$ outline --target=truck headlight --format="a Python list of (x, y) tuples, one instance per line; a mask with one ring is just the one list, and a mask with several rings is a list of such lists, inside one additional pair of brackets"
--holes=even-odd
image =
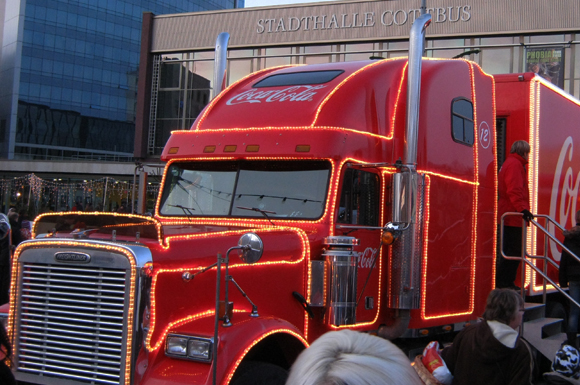
[(212, 358), (213, 340), (208, 338), (169, 334), (166, 341), (166, 355), (172, 357), (189, 359), (204, 362), (210, 362)]

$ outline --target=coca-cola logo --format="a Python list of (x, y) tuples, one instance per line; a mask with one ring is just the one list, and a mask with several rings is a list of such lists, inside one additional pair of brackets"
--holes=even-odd
[(313, 96), (317, 94), (319, 90), (327, 86), (321, 85), (313, 86), (307, 85), (302, 85), (298, 86), (293, 86), (282, 89), (272, 90), (268, 90), (252, 89), (241, 93), (229, 99), (226, 103), (228, 105), (233, 105), (245, 103), (277, 102), (308, 102), (313, 100)]
[(378, 251), (378, 249), (369, 247), (368, 247), (362, 252), (357, 252), (358, 258), (359, 256), (359, 261), (358, 268), (371, 268), (373, 264), (373, 262)]
[[(562, 226), (568, 228), (572, 225), (575, 225), (574, 220), (580, 185), (580, 172), (575, 174), (573, 167), (574, 163), (572, 162), (573, 150), (573, 141), (572, 137), (568, 137), (565, 141), (561, 149), (556, 166), (551, 194), (549, 216)], [(556, 243), (551, 240), (550, 245), (551, 256), (556, 260), (560, 260), (561, 255)], [(555, 226), (550, 223), (547, 228), (552, 235), (555, 231)]]

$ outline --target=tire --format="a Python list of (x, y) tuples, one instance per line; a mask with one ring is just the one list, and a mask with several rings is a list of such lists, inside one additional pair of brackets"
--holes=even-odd
[(264, 362), (248, 362), (241, 365), (238, 369), (239, 375), (237, 372), (230, 385), (284, 385), (288, 376), (288, 372), (280, 366)]

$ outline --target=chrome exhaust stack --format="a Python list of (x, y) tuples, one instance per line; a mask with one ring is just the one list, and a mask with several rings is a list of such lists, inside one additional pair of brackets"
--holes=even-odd
[(227, 52), (228, 44), (230, 36), (229, 33), (223, 32), (218, 35), (216, 40), (215, 53), (214, 71), (213, 86), (213, 94), (212, 99), (216, 97), (225, 87), (227, 82)]
[(420, 305), (421, 275), (421, 257), (423, 246), (423, 203), (424, 177), (416, 173), (417, 159), (422, 59), (425, 43), (425, 29), (431, 22), (431, 14), (423, 14), (415, 20), (410, 33), (410, 40), (409, 61), (407, 73), (407, 101), (404, 158), (398, 165), (399, 172), (393, 175), (392, 201), (393, 203), (392, 224), (400, 229), (402, 235), (393, 245), (391, 258), (393, 269), (391, 276), (390, 286), (389, 307), (395, 309), (417, 309)]

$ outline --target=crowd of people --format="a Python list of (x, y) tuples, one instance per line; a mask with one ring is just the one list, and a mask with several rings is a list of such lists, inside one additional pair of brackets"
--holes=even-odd
[[(439, 352), (452, 376), (448, 385), (532, 385), (533, 359), (530, 347), (519, 337), (518, 330), (522, 322), (524, 303), (522, 298), (516, 291), (509, 289), (495, 289), (489, 294), (483, 316), (480, 322), (467, 327), (458, 334), (450, 345)], [(304, 350), (292, 366), (286, 385), (419, 385), (430, 381), (418, 375), (420, 370), (414, 369), (406, 355), (394, 344), (377, 336), (348, 330), (328, 332), (315, 341), (308, 349)], [(439, 383), (435, 377), (430, 383)]]

